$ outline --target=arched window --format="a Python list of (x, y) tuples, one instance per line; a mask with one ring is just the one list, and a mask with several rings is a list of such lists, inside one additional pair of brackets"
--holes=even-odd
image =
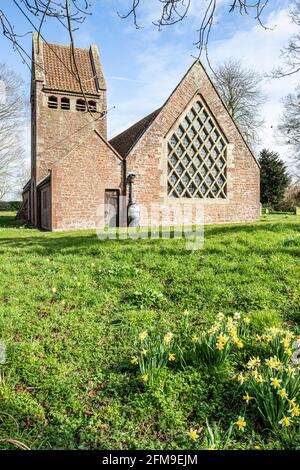
[(88, 101), (89, 108), (90, 112), (94, 113), (95, 112), (97, 111), (97, 106), (95, 101)]
[(86, 111), (86, 104), (84, 100), (80, 99), (79, 98), (76, 102), (76, 110), (79, 111), (83, 112)]
[(69, 98), (67, 98), (63, 97), (62, 99), (61, 97), (61, 109), (64, 110), (70, 110), (70, 102)]
[(58, 107), (58, 102), (57, 97), (53, 96), (50, 96), (48, 99), (48, 108), (53, 109), (57, 109)]
[(208, 109), (199, 97), (197, 100), (180, 122), (168, 141), (168, 195), (177, 198), (226, 198), (227, 194), (227, 143), (216, 122)]

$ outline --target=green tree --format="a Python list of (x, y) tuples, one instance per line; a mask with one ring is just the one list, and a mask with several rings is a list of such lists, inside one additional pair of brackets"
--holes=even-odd
[(263, 149), (260, 154), (259, 161), (261, 168), (260, 191), (261, 189), (261, 200), (262, 204), (270, 205), (276, 207), (282, 200), (286, 190), (290, 182), (290, 178), (285, 163), (280, 158), (279, 154), (271, 151), (267, 149)]

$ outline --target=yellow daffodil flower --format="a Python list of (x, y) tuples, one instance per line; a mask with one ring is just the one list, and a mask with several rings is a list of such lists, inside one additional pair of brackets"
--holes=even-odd
[(239, 429), (240, 430), (244, 431), (244, 430), (246, 426), (246, 422), (244, 418), (243, 417), (239, 417), (239, 419), (234, 423)]
[(287, 356), (291, 357), (293, 354), (292, 350), (290, 348), (286, 348), (284, 351), (284, 352)]
[(150, 379), (149, 378), (148, 374), (144, 374), (142, 377), (142, 379), (145, 383), (146, 382)]
[(146, 355), (148, 351), (147, 349), (143, 349), (140, 351), (141, 355)]
[(246, 393), (247, 394), (243, 396), (243, 400), (246, 401), (247, 405), (248, 404), (250, 400), (254, 399), (255, 398), (248, 395), (250, 394)]
[(137, 365), (138, 363), (138, 357), (134, 356), (133, 356), (130, 362), (131, 362), (132, 365)]
[(255, 377), (255, 381), (258, 383), (263, 383), (267, 381), (262, 377), (262, 375), (260, 374)]
[(299, 417), (300, 415), (300, 409), (298, 405), (294, 404), (293, 403), (292, 409), (288, 411), (292, 414), (297, 417)]
[(139, 334), (139, 337), (140, 341), (144, 341), (148, 336), (148, 332), (146, 330), (144, 331)]
[(246, 381), (246, 377), (241, 374), (240, 373), (237, 377), (237, 381), (241, 383), (242, 384)]
[(271, 378), (270, 380), (272, 385), (275, 389), (279, 388), (280, 384), (282, 380), (277, 378)]
[(259, 366), (260, 366), (261, 362), (260, 358), (258, 357), (254, 357), (250, 359), (247, 364), (247, 368), (250, 369), (254, 369)]
[(287, 396), (286, 390), (284, 389), (280, 389), (278, 393), (281, 398), (286, 398)]
[(240, 319), (241, 317), (241, 313), (239, 312), (235, 312), (233, 316), (235, 320), (236, 319)]
[(174, 333), (169, 332), (165, 334), (164, 339), (164, 343), (167, 345), (171, 343), (169, 342), (171, 342), (174, 335), (172, 334)]
[(175, 354), (169, 353), (169, 361), (173, 362), (176, 361), (176, 357)]
[(289, 348), (290, 344), (290, 339), (286, 337), (284, 338), (279, 342), (286, 348)]
[(243, 320), (246, 325), (249, 325), (251, 323), (251, 319), (249, 317), (245, 317), (244, 320)]
[(194, 441), (196, 441), (199, 437), (199, 436), (196, 430), (195, 430), (191, 428), (188, 434), (189, 437)]
[(290, 418), (286, 416), (285, 415), (282, 419), (282, 420), (279, 421), (279, 424), (281, 424), (281, 426), (285, 427), (289, 427), (291, 424), (291, 418)]
[(192, 337), (192, 342), (197, 342), (199, 338), (198, 336), (194, 335)]

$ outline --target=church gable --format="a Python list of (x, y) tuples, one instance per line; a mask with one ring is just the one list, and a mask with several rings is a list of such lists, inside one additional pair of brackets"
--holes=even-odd
[(192, 203), (205, 205), (205, 222), (220, 222), (246, 220), (256, 220), (259, 214), (259, 165), (240, 132), (207, 74), (198, 60), (192, 66), (150, 124), (132, 148), (126, 159), (127, 172), (136, 174), (135, 191), (136, 200), (149, 210), (152, 203), (168, 205)]
[[(206, 106), (210, 108), (210, 114), (217, 124), (223, 128), (223, 132), (228, 135), (228, 141), (235, 140), (248, 153), (250, 160), (251, 158), (259, 165), (238, 128), (229, 113), (225, 105), (204, 68), (201, 63), (197, 60), (191, 67), (178, 85), (163, 106), (149, 116), (155, 116), (150, 121), (145, 129), (136, 140), (127, 153), (134, 155), (139, 147), (151, 132), (166, 135), (178, 117), (182, 115), (183, 111), (188, 110), (190, 104), (196, 95), (201, 95), (206, 101)], [(141, 123), (143, 120), (110, 141), (114, 145), (121, 137), (124, 141), (129, 135), (128, 131)]]

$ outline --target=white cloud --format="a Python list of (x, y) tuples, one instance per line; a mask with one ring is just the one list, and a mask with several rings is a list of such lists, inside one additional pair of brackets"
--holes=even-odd
[[(141, 86), (127, 90), (125, 99), (116, 102), (116, 110), (111, 113), (110, 120), (110, 130), (113, 135), (119, 132), (161, 105), (170, 94), (193, 61), (186, 47), (179, 40), (176, 44), (159, 42), (152, 34), (145, 46), (143, 53), (137, 53), (135, 60), (135, 78), (141, 82)], [(210, 43), (210, 57), (214, 65), (230, 57), (240, 59), (245, 66), (253, 67), (262, 74), (270, 73), (272, 69), (281, 64), (280, 50), (287, 42), (289, 38), (296, 30), (296, 26), (291, 24), (287, 8), (282, 8), (270, 13), (266, 20), (266, 25), (274, 29), (266, 30), (256, 24), (249, 30), (237, 30), (229, 38), (216, 41)], [(294, 90), (298, 82), (297, 75), (276, 80), (265, 80), (264, 85), (268, 100), (262, 109), (266, 124), (261, 134), (262, 146), (268, 147), (279, 152), (284, 159), (288, 153), (288, 148), (281, 145), (276, 141), (274, 133), (282, 107), (281, 100), (288, 93)], [(187, 25), (185, 29), (187, 35), (191, 27)], [(190, 13), (197, 14), (197, 9)]]
[[(232, 56), (241, 60), (244, 65), (252, 67), (262, 74), (269, 74), (272, 69), (282, 64), (280, 54), (280, 50), (286, 45), (289, 38), (298, 29), (295, 25), (291, 23), (287, 9), (280, 9), (282, 10), (273, 11), (269, 16), (266, 23), (268, 27), (274, 29), (266, 30), (257, 25), (253, 27), (250, 31), (237, 31), (230, 39), (223, 41), (219, 41), (211, 44), (210, 53), (213, 63), (214, 64), (221, 62), (225, 59)], [(262, 146), (268, 147), (279, 152), (284, 159), (288, 158), (289, 149), (285, 146), (279, 144), (274, 134), (279, 117), (282, 111), (282, 100), (289, 92), (293, 91), (299, 81), (299, 77), (296, 75), (279, 79), (266, 79), (264, 85), (267, 96), (267, 101), (263, 108), (263, 113), (265, 120), (265, 126), (261, 133)]]

